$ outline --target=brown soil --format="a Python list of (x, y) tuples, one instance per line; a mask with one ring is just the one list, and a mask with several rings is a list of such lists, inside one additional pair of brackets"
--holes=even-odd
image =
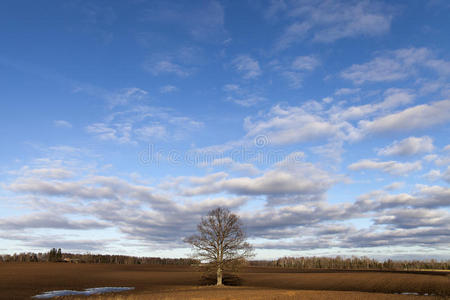
[[(233, 299), (240, 300), (248, 299), (255, 300), (293, 300), (297, 299), (306, 300), (373, 300), (420, 300), (424, 299), (431, 300), (438, 300), (443, 298), (425, 296), (403, 295), (359, 292), (339, 291), (294, 290), (272, 289), (265, 289), (246, 287), (224, 287), (220, 288), (214, 287), (193, 287), (189, 289), (173, 290), (158, 292), (150, 292), (128, 295), (108, 295), (89, 297), (88, 300), (145, 300), (149, 299), (156, 300), (183, 300), (187, 299), (206, 300), (210, 299), (221, 300), (229, 300)], [(64, 300), (87, 300), (87, 298), (75, 297), (65, 297)]]
[(240, 274), (242, 287), (229, 287), (219, 290), (212, 287), (198, 287), (202, 273), (196, 269), (188, 267), (170, 266), (134, 265), (43, 263), (5, 263), (0, 265), (0, 299), (30, 299), (31, 296), (48, 291), (65, 289), (80, 290), (87, 288), (109, 286), (124, 286), (135, 287), (135, 290), (114, 295), (103, 296), (103, 299), (188, 299), (192, 298), (205, 299), (298, 299), (301, 294), (301, 299), (348, 299), (375, 299), (370, 297), (376, 294), (345, 292), (331, 292), (335, 291), (351, 291), (387, 293), (392, 295), (378, 295), (376, 299), (397, 299), (395, 297), (419, 299), (423, 297), (394, 295), (391, 293), (409, 292), (428, 293), (446, 295), (450, 295), (450, 276), (445, 274), (437, 275), (376, 272), (304, 273), (289, 273), (284, 270), (256, 268), (247, 268)]

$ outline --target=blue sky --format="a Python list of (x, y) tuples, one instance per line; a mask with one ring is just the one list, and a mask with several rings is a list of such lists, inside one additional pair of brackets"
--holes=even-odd
[(137, 1), (79, 1), (3, 1), (0, 5), (0, 135), (0, 252), (45, 251), (51, 247), (61, 247), (65, 251), (157, 256), (185, 256), (191, 252), (181, 240), (194, 232), (201, 217), (217, 206), (225, 206), (240, 215), (258, 258), (273, 258), (285, 255), (365, 255), (378, 258), (430, 258), (449, 259), (450, 225), (450, 73), (449, 4), (445, 1)]

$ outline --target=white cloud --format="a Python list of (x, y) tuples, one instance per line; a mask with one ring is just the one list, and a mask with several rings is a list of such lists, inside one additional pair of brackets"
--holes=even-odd
[(117, 142), (123, 144), (132, 142), (131, 137), (132, 125), (128, 123), (119, 123), (110, 125), (103, 123), (94, 123), (86, 127), (86, 131), (96, 136), (101, 140), (108, 140)]
[(120, 105), (126, 105), (130, 103), (131, 101), (140, 100), (144, 99), (148, 94), (148, 92), (142, 89), (135, 87), (131, 88), (128, 88), (122, 89), (113, 93), (106, 94), (106, 98), (111, 108)]
[(72, 124), (67, 121), (63, 120), (56, 120), (55, 119), (54, 124), (56, 127), (68, 128), (72, 128)]
[(424, 226), (428, 227), (431, 226), (435, 227), (441, 225), (447, 225), (450, 221), (450, 217), (449, 213), (444, 210), (428, 209), (420, 208), (404, 210), (406, 209), (395, 209), (384, 212), (379, 216), (375, 218), (375, 224), (391, 224), (397, 227), (402, 228), (416, 228)]
[(295, 89), (301, 88), (303, 84), (304, 73), (295, 71), (285, 70), (280, 73), (287, 79), (287, 80), (289, 84), (289, 87)]
[(261, 172), (253, 165), (254, 164), (237, 162), (236, 161), (229, 157), (221, 157), (223, 158), (218, 158), (211, 160), (213, 161), (204, 162), (199, 164), (200, 167), (207, 167), (211, 168), (222, 167), (226, 167), (233, 171), (234, 171), (240, 174), (249, 175), (255, 175)]
[(61, 168), (36, 168), (38, 169), (33, 169), (25, 173), (29, 175), (46, 178), (55, 179), (65, 179), (70, 178), (74, 176), (74, 172)]
[(382, 55), (376, 57), (372, 60), (363, 64), (355, 64), (341, 72), (341, 76), (346, 79), (352, 80), (355, 84), (362, 84), (366, 82), (377, 82), (394, 81), (408, 78), (418, 73), (421, 68), (431, 69), (442, 75), (447, 75), (450, 71), (450, 63), (442, 60), (436, 60), (440, 62), (437, 64), (432, 52), (426, 48), (406, 48), (393, 51), (389, 51)]
[(432, 170), (431, 170), (427, 173), (423, 175), (423, 177), (429, 180), (434, 181), (440, 178), (441, 178), (442, 174), (441, 174), (440, 170), (434, 169)]
[(383, 171), (392, 175), (406, 175), (412, 172), (416, 171), (421, 170), (422, 166), (420, 162), (421, 161), (404, 163), (393, 161), (388, 161), (382, 162), (368, 159), (364, 159), (357, 162), (353, 163), (348, 166), (349, 169), (354, 171), (369, 170), (374, 169)]
[(176, 91), (179, 89), (175, 86), (171, 85), (164, 85), (166, 86), (162, 86), (159, 91), (164, 94), (171, 93)]
[(245, 107), (249, 107), (254, 106), (262, 102), (266, 101), (266, 98), (262, 96), (257, 92), (250, 91), (244, 88), (242, 88), (236, 84), (226, 84), (222, 89), (229, 95), (226, 97), (226, 101), (233, 102), (241, 106)]
[(353, 211), (359, 211), (363, 212), (374, 211), (378, 211), (398, 207), (436, 208), (441, 207), (446, 207), (450, 206), (450, 198), (448, 198), (450, 194), (450, 189), (446, 187), (438, 186), (417, 185), (414, 193), (410, 194), (406, 193), (394, 194), (388, 194), (384, 191), (375, 191), (359, 196), (351, 209)]
[(311, 71), (315, 69), (320, 63), (320, 61), (314, 56), (299, 56), (294, 59), (294, 60), (291, 67), (296, 70), (302, 70)]
[(390, 190), (388, 191), (396, 190), (402, 188), (405, 184), (405, 182), (394, 182), (384, 187), (384, 190)]
[(291, 59), (280, 61), (276, 59), (271, 61), (269, 64), (271, 66), (272, 70), (278, 73), (282, 76), (288, 81), (289, 87), (293, 89), (297, 89), (302, 87), (303, 81), (307, 74), (311, 72), (319, 66), (321, 62), (315, 55), (309, 55), (307, 56), (299, 56), (291, 60)]
[(300, 1), (298, 2), (290, 2), (289, 5), (281, 6), (277, 6), (277, 10), (273, 10), (273, 6), (270, 8), (271, 16), (282, 14), (289, 20), (295, 20), (285, 30), (277, 42), (276, 49), (281, 50), (288, 48), (293, 44), (306, 39), (311, 39), (316, 42), (328, 43), (333, 42), (339, 39), (364, 35), (374, 36), (383, 34), (389, 31), (392, 18), (392, 14), (384, 7), (378, 4), (367, 2), (346, 2), (336, 1), (310, 2)]
[(239, 55), (232, 61), (232, 65), (234, 69), (238, 72), (242, 74), (243, 78), (248, 79), (252, 79), (257, 77), (261, 75), (261, 70), (258, 61), (254, 60), (254, 59), (247, 55)]
[(424, 104), (411, 107), (399, 112), (380, 117), (372, 121), (360, 121), (359, 126), (364, 133), (375, 133), (392, 132), (411, 131), (411, 130), (428, 128), (432, 126), (445, 123), (450, 120), (450, 99), (437, 102), (433, 102), (429, 104)]
[(446, 155), (442, 156), (437, 156), (434, 161), (435, 165), (440, 166), (445, 166), (450, 165), (450, 156)]
[(155, 76), (163, 74), (172, 74), (176, 75), (180, 77), (185, 77), (189, 75), (190, 75), (190, 71), (188, 70), (180, 64), (178, 64), (168, 59), (163, 60), (154, 62), (147, 62), (144, 66), (145, 69)]
[(301, 23), (302, 22), (295, 22), (287, 27), (282, 35), (277, 42), (276, 48), (277, 50), (281, 50), (285, 49), (289, 47), (294, 43), (295, 43), (299, 40), (302, 40), (310, 29), (311, 29), (311, 25), (305, 22)]
[(450, 183), (450, 166), (446, 168), (448, 169), (443, 173), (442, 178), (444, 180), (448, 183)]
[(278, 105), (272, 108), (267, 115), (262, 115), (255, 121), (250, 118), (246, 118), (244, 126), (247, 132), (247, 137), (254, 137), (260, 135), (267, 136), (271, 143), (278, 144), (284, 144), (295, 143), (314, 140), (321, 138), (338, 137), (343, 137), (347, 132), (351, 126), (340, 121), (333, 122), (317, 114), (313, 114), (300, 107), (282, 107)]
[(213, 180), (199, 181), (195, 178), (196, 181), (190, 180), (195, 186), (184, 188), (183, 195), (188, 196), (222, 193), (224, 192), (239, 195), (297, 195), (300, 199), (309, 200), (313, 199), (318, 200), (323, 199), (325, 192), (336, 182), (342, 178), (334, 176), (312, 164), (298, 160), (292, 161), (287, 157), (287, 161), (283, 161), (278, 163), (258, 177), (241, 177), (229, 178), (228, 174), (224, 173), (219, 173), (220, 177)]
[(246, 107), (250, 107), (258, 104), (259, 103), (263, 102), (267, 99), (263, 97), (256, 95), (243, 95), (242, 97), (232, 96), (226, 97), (227, 101), (233, 102), (241, 106)]
[(72, 220), (66, 217), (60, 215), (56, 215), (48, 212), (46, 213), (38, 213), (26, 215), (22, 215), (19, 217), (12, 217), (0, 219), (0, 227), (5, 229), (14, 230), (22, 230), (28, 228), (56, 228), (61, 229), (82, 230), (97, 229), (102, 228), (109, 227), (109, 224), (105, 222), (101, 222), (94, 220)]
[(383, 58), (378, 57), (372, 61), (365, 64), (359, 65), (353, 65), (349, 68), (343, 71), (341, 74), (342, 77), (353, 81), (358, 84), (361, 84), (367, 81), (392, 81), (406, 78), (410, 74), (401, 63), (398, 62), (393, 59)]
[(400, 141), (395, 141), (390, 145), (382, 149), (378, 150), (378, 155), (390, 156), (391, 155), (405, 156), (418, 154), (430, 152), (434, 150), (433, 142), (432, 138), (426, 136), (423, 137), (412, 137), (406, 138)]
[(185, 116), (181, 116), (172, 110), (166, 108), (143, 105), (131, 105), (125, 110), (115, 111), (111, 113), (105, 118), (105, 122), (94, 123), (86, 127), (86, 131), (97, 137), (101, 140), (112, 141), (122, 144), (135, 144), (140, 140), (145, 140), (155, 138), (161, 138), (170, 137), (177, 140), (186, 138), (191, 131), (202, 127), (203, 123)]
[(236, 84), (226, 84), (225, 86), (224, 84), (223, 90), (227, 92), (237, 92), (241, 90), (240, 86)]
[[(335, 145), (342, 144), (338, 148), (342, 149), (343, 142), (358, 141), (372, 134), (377, 134), (408, 131), (427, 128), (450, 120), (450, 100), (412, 106), (402, 110), (394, 110), (413, 102), (415, 95), (409, 90), (394, 88), (386, 89), (383, 101), (357, 106), (347, 106), (341, 102), (335, 101), (336, 103), (330, 107), (324, 103), (312, 100), (304, 102), (301, 106), (286, 106), (276, 105), (266, 112), (260, 112), (254, 116), (246, 117), (244, 122), (245, 136), (239, 140), (229, 142), (223, 145), (207, 147), (208, 150), (217, 151), (225, 151), (237, 146), (252, 144), (256, 136), (265, 136), (270, 144), (277, 145), (292, 144), (316, 141), (324, 141)], [(422, 148), (414, 150), (420, 152), (431, 147), (424, 144), (428, 142), (427, 138), (422, 138)], [(336, 146), (330, 151), (337, 150)], [(390, 153), (394, 150), (385, 150)]]
[(417, 198), (415, 205), (421, 205), (425, 207), (437, 207), (442, 206), (440, 207), (450, 206), (450, 188), (435, 185), (433, 186), (422, 185), (418, 185), (418, 192), (416, 196)]
[(345, 108), (338, 111), (333, 112), (332, 118), (340, 120), (358, 120), (362, 118), (366, 118), (376, 113), (388, 111), (399, 106), (402, 106), (411, 103), (416, 96), (412, 94), (407, 90), (390, 88), (384, 92), (385, 99), (381, 102), (356, 106), (350, 106)]
[(339, 96), (355, 94), (359, 92), (360, 90), (360, 88), (340, 88), (334, 92), (334, 95)]
[(332, 102), (334, 100), (333, 97), (324, 97), (322, 100), (323, 102), (328, 104)]
[[(267, 204), (259, 209), (238, 211), (251, 237), (271, 240), (282, 244), (277, 248), (307, 247), (315, 250), (326, 242), (328, 246), (347, 247), (372, 246), (394, 241), (399, 245), (414, 243), (423, 239), (431, 246), (442, 242), (442, 238), (448, 230), (448, 214), (435, 208), (450, 205), (449, 188), (436, 186), (418, 186), (415, 194), (388, 195), (384, 191), (360, 198), (356, 204), (348, 203), (330, 204), (325, 201), (326, 193), (339, 178), (310, 163), (304, 162), (305, 156), (303, 152), (295, 152), (256, 177), (232, 177), (224, 171), (200, 177), (172, 178), (173, 185), (162, 193), (147, 184), (132, 184), (125, 180), (110, 176), (89, 175), (81, 179), (64, 181), (41, 178), (40, 172), (30, 172), (30, 177), (20, 177), (5, 186), (10, 191), (26, 196), (29, 207), (38, 209), (36, 213), (0, 220), (1, 226), (20, 231), (51, 228), (67, 230), (98, 230), (111, 227), (123, 234), (127, 238), (138, 239), (141, 246), (150, 244), (154, 247), (180, 247), (179, 240), (195, 231), (195, 225), (207, 211), (220, 205), (237, 211), (253, 198), (247, 196), (264, 196)], [(353, 218), (370, 216), (375, 224), (370, 229), (373, 233), (348, 226), (345, 222)], [(298, 237), (300, 230), (307, 245), (301, 244), (299, 240), (291, 245), (283, 244), (286, 239)], [(213, 161), (218, 167), (234, 162), (230, 157)], [(230, 193), (238, 196), (203, 197), (198, 195)], [(168, 192), (175, 187), (179, 187), (180, 192), (176, 197)], [(183, 194), (200, 197), (183, 198)], [(396, 229), (411, 230), (405, 233)], [(75, 246), (68, 244), (68, 250)]]
[(141, 139), (147, 141), (155, 139), (153, 138), (161, 139), (166, 137), (167, 136), (167, 132), (165, 127), (161, 125), (154, 125), (152, 126), (146, 126), (136, 129), (135, 132), (138, 136)]

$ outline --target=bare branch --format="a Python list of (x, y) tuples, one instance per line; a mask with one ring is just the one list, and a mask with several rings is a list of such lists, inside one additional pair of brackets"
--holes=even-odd
[(198, 235), (193, 235), (185, 239), (185, 242), (191, 244), (195, 252), (197, 257), (213, 265), (217, 270), (217, 284), (222, 285), (222, 271), (229, 266), (235, 267), (238, 264), (253, 255), (253, 249), (249, 243), (245, 242), (246, 236), (242, 228), (242, 224), (237, 215), (231, 213), (228, 209), (219, 207), (209, 212), (207, 216), (202, 218), (197, 227)]

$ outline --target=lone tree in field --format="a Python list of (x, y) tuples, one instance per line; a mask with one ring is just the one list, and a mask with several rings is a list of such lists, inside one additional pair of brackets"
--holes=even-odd
[(217, 285), (222, 285), (223, 270), (227, 267), (236, 265), (253, 255), (251, 245), (246, 242), (246, 236), (238, 216), (230, 212), (228, 209), (219, 207), (209, 212), (207, 216), (202, 218), (197, 227), (199, 233), (186, 238), (185, 242), (191, 244), (196, 252), (196, 256), (202, 260), (208, 261), (217, 270)]

